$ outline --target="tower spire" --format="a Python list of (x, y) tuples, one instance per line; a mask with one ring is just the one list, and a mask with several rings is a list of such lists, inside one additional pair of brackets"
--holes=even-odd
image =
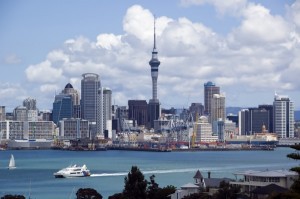
[(154, 14), (154, 44), (153, 51), (156, 50), (156, 17)]

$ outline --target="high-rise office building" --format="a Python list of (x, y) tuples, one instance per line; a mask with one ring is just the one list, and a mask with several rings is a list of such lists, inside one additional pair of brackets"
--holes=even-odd
[(80, 99), (78, 91), (75, 89), (73, 87), (69, 82), (62, 91), (61, 93), (69, 95), (72, 97), (73, 105), (79, 105), (80, 103)]
[(271, 126), (273, 122), (272, 123), (272, 119), (270, 116), (270, 106), (268, 110), (263, 107), (265, 106), (260, 106), (257, 108), (250, 108), (242, 110), (239, 113), (239, 134), (242, 135), (252, 135), (255, 133), (261, 133), (261, 130), (263, 125), (266, 127), (267, 131), (271, 133), (273, 132)]
[(66, 94), (60, 94), (55, 96), (55, 101), (53, 102), (52, 119), (54, 123), (58, 125), (60, 120), (64, 119), (65, 118), (72, 118), (73, 114), (73, 103), (72, 98), (70, 95)]
[(211, 100), (211, 106), (210, 121), (211, 125), (214, 121), (219, 121), (221, 119), (223, 121), (225, 121), (226, 117), (225, 97), (225, 95), (221, 94), (214, 94)]
[(106, 131), (108, 133), (105, 137), (111, 138), (112, 134), (112, 92), (110, 89), (106, 88), (100, 88), (98, 91), (98, 99), (97, 118), (97, 133), (103, 136), (104, 136), (104, 135)]
[(137, 126), (135, 125), (139, 126), (143, 125), (146, 126), (148, 122), (148, 105), (146, 101), (147, 100), (128, 100), (128, 119), (130, 120), (136, 121), (136, 124), (133, 125)]
[(273, 105), (274, 111), (273, 109), (274, 119), (274, 133), (276, 133), (277, 134), (279, 138), (293, 138), (294, 136), (294, 103), (287, 97), (289, 96), (282, 96), (275, 94)]
[(211, 111), (211, 99), (212, 99), (214, 94), (220, 94), (220, 87), (218, 87), (212, 82), (210, 81), (204, 84), (204, 114), (209, 115), (210, 115)]
[(28, 119), (27, 108), (23, 106), (19, 106), (15, 108), (13, 113), (14, 117), (14, 120), (17, 121), (28, 121)]
[(69, 82), (62, 91), (61, 93), (63, 94), (70, 95), (72, 99), (73, 107), (73, 116), (71, 117), (76, 118), (81, 118), (80, 105), (80, 99), (79, 92), (75, 89), (73, 87)]
[(101, 87), (100, 78), (99, 80), (99, 75), (92, 73), (86, 73), (82, 75), (83, 79), (81, 81), (81, 111), (82, 119), (86, 119), (90, 122), (94, 122), (95, 124), (97, 117), (97, 106), (98, 100), (99, 94), (98, 96), (98, 91)]
[(30, 121), (37, 121), (38, 119), (38, 111), (36, 105), (36, 99), (30, 98), (28, 98), (23, 101), (23, 106), (27, 108), (27, 120)]
[(273, 133), (274, 131), (274, 126), (273, 121), (274, 123), (273, 114), (273, 105), (269, 105), (265, 104), (263, 105), (259, 105), (258, 107), (259, 109), (263, 109), (268, 111), (269, 123), (264, 125), (266, 126), (266, 127), (268, 131), (268, 132)]
[(149, 113), (149, 127), (152, 128), (154, 127), (154, 120), (157, 120), (160, 116), (161, 113), (159, 99), (158, 101), (157, 94), (157, 84), (158, 74), (158, 70), (160, 63), (157, 56), (158, 52), (156, 48), (156, 41), (155, 24), (155, 20), (154, 23), (154, 45), (152, 53), (152, 57), (150, 61), (149, 60), (149, 64), (151, 67), (152, 87), (152, 99), (149, 100), (148, 111), (149, 109), (148, 115)]
[(28, 98), (23, 101), (23, 106), (27, 108), (27, 110), (37, 110), (36, 103), (36, 99), (30, 98)]
[(5, 121), (6, 119), (6, 115), (5, 106), (0, 106), (0, 121)]
[(202, 116), (204, 113), (204, 105), (203, 107), (202, 103), (192, 103), (190, 107), (189, 108), (189, 113), (192, 114), (194, 122), (197, 118), (197, 117)]

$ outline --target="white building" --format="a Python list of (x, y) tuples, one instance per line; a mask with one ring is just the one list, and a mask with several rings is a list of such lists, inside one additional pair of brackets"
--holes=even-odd
[(99, 99), (98, 103), (97, 114), (97, 133), (103, 136), (106, 131), (108, 134), (108, 138), (112, 138), (112, 92), (110, 89), (106, 88), (100, 88), (98, 91), (98, 95), (99, 95), (98, 99)]
[(286, 96), (280, 96), (276, 94), (275, 95), (273, 104), (274, 110), (274, 131), (278, 136), (280, 138), (293, 138), (294, 136), (294, 103)]
[(201, 116), (195, 125), (196, 125), (196, 137), (195, 141), (198, 142), (214, 142), (218, 140), (218, 136), (214, 136), (212, 130), (212, 125), (208, 122), (208, 118), (204, 116)]
[(213, 121), (218, 121), (221, 117), (222, 121), (225, 121), (226, 115), (225, 99), (225, 95), (223, 94), (214, 94), (211, 100), (211, 110), (210, 119), (210, 123), (213, 123)]
[(263, 187), (271, 184), (275, 184), (281, 187), (289, 189), (293, 183), (296, 178), (297, 180), (298, 176), (299, 175), (295, 172), (287, 170), (278, 170), (268, 171), (270, 170), (262, 171), (258, 171), (248, 170), (248, 171), (237, 173), (234, 174), (237, 176), (242, 176), (241, 181), (230, 182), (230, 184), (238, 185), (241, 186), (241, 191), (244, 192), (249, 193), (258, 187)]
[(46, 139), (50, 140), (54, 138), (53, 137), (55, 132), (56, 125), (51, 121), (38, 121), (34, 122), (22, 121), (2, 121), (0, 124), (1, 131), (3, 132), (3, 136), (2, 139), (9, 140), (31, 139)]
[(89, 138), (89, 124), (88, 120), (84, 120), (79, 118), (67, 118), (69, 119), (64, 119), (60, 121), (60, 125), (59, 134), (60, 138), (64, 139), (68, 139), (73, 140), (71, 139)]

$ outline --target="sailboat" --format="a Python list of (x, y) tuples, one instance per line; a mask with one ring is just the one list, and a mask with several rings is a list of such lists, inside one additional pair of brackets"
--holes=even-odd
[(15, 169), (16, 168), (15, 164), (15, 160), (13, 155), (11, 153), (11, 157), (9, 163), (8, 169)]

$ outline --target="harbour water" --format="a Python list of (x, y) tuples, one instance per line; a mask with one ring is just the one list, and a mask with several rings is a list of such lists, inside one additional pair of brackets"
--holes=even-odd
[[(92, 188), (96, 190), (105, 198), (116, 193), (121, 192), (124, 186), (124, 178), (130, 170), (133, 165), (138, 166), (148, 181), (150, 175), (154, 174), (156, 182), (162, 187), (169, 185), (173, 185), (178, 187), (189, 182), (193, 182), (193, 177), (198, 168), (206, 178), (207, 172), (211, 171), (211, 177), (224, 177), (235, 178), (233, 172), (248, 170), (262, 170), (289, 169), (295, 166), (299, 166), (299, 163), (286, 157), (287, 154), (294, 151), (289, 148), (277, 148), (273, 151), (205, 151), (183, 152), (148, 152), (107, 150), (109, 151), (71, 151), (49, 150), (14, 150), (0, 151), (0, 197), (6, 194), (19, 194), (23, 195), (27, 198), (42, 199), (66, 199), (70, 198), (74, 199), (76, 191), (80, 188)], [(91, 170), (92, 176), (83, 178), (74, 178), (60, 179), (54, 178), (53, 173), (62, 168), (69, 166), (71, 164), (86, 165)], [(12, 153), (14, 155), (17, 169), (12, 170), (7, 169), (9, 160)]]

